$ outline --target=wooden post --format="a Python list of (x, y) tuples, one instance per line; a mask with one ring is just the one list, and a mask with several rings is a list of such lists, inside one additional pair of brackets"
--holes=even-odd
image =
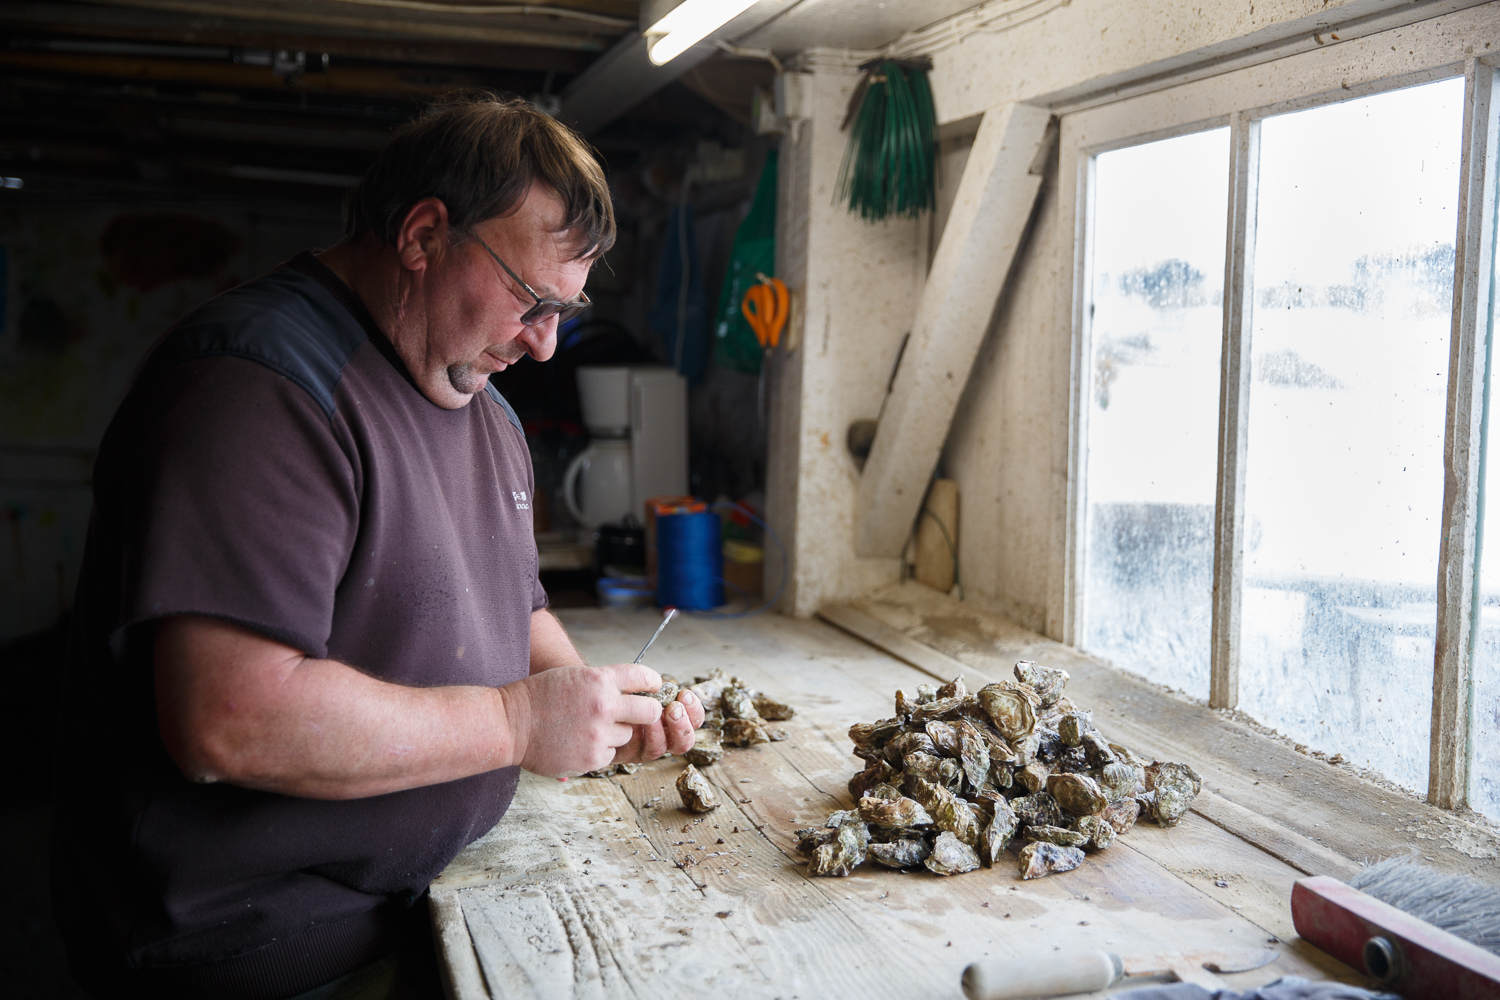
[(1456, 243), (1456, 273), (1450, 346), (1448, 401), (1444, 443), (1445, 487), (1437, 585), (1437, 612), (1428, 801), (1442, 808), (1461, 808), (1468, 801), (1473, 685), (1473, 655), (1478, 592), (1478, 548), (1475, 537), (1480, 516), (1478, 497), (1486, 374), (1485, 350), (1490, 328), (1495, 203), (1497, 135), (1494, 67), (1472, 56), (1466, 62), (1464, 127)]
[(1251, 330), (1253, 306), (1253, 269), (1256, 225), (1260, 122), (1239, 111), (1231, 115), (1231, 162), (1223, 306), (1218, 464), (1215, 512), (1215, 541), (1211, 638), (1210, 707), (1231, 709), (1237, 706), (1244, 539), (1244, 506), (1249, 396), (1251, 387)]

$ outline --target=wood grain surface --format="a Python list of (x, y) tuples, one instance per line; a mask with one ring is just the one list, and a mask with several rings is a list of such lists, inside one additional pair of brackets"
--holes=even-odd
[[(461, 854), (433, 885), (435, 928), (455, 997), (655, 997), (713, 991), (748, 998), (958, 998), (964, 965), (987, 956), (1038, 960), (1082, 947), (1129, 952), (1264, 944), (1281, 952), (1276, 964), (1223, 980), (1241, 989), (1289, 974), (1359, 981), (1352, 971), (1293, 940), (1287, 900), (1299, 870), (1195, 814), (1170, 831), (1144, 823), (1073, 872), (1022, 883), (1012, 864), (949, 878), (863, 866), (847, 879), (810, 877), (793, 849), (795, 828), (820, 824), (830, 811), (851, 805), (845, 783), (858, 766), (846, 734), (849, 724), (890, 715), (894, 690), (930, 681), (928, 675), (826, 624), (768, 615), (746, 620), (678, 619), (651, 650), (650, 665), (685, 681), (719, 667), (797, 708), (786, 741), (728, 751), (720, 763), (703, 769), (724, 805), (703, 817), (684, 811), (673, 784), (683, 765), (678, 759), (656, 761), (632, 775), (560, 782), (524, 775), (514, 804), (499, 825)], [(655, 612), (573, 610), (560, 615), (590, 663), (628, 660), (657, 622)]]

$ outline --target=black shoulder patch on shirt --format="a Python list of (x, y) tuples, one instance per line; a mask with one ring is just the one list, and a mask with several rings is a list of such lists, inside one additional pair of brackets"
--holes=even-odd
[(503, 408), (511, 424), (524, 435), (524, 430), (518, 416), (508, 402), (494, 385), (493, 382), (487, 381), (485, 390), (490, 397)]
[(215, 297), (188, 315), (171, 330), (147, 362), (146, 371), (189, 360), (215, 356), (236, 356), (265, 365), (304, 388), (330, 417), (335, 412), (335, 393), (348, 360), (369, 336), (348, 309), (314, 279), (292, 268), (283, 268), (268, 276)]

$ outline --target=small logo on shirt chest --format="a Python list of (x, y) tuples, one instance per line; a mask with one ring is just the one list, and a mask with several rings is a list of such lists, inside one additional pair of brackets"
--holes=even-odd
[(531, 505), (529, 501), (527, 492), (523, 491), (512, 491), (512, 496), (515, 503), (515, 509), (520, 510), (527, 510), (531, 509)]

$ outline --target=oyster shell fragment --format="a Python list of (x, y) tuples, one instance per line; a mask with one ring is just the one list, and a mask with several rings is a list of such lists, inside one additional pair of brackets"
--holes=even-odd
[(719, 807), (720, 803), (717, 795), (710, 783), (694, 765), (689, 764), (676, 781), (676, 786), (685, 808), (696, 813), (707, 813)]

